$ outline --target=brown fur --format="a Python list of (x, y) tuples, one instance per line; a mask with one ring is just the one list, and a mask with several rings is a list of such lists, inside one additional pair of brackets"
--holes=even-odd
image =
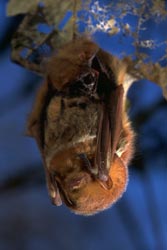
[(89, 40), (81, 39), (77, 39), (71, 43), (71, 42), (67, 44), (59, 51), (58, 55), (55, 56), (51, 58), (48, 64), (47, 71), (54, 86), (59, 90), (63, 87), (69, 82), (77, 78), (78, 74), (79, 75), (89, 59), (96, 53), (99, 48), (96, 44)]
[[(81, 160), (76, 156), (81, 152), (86, 152), (92, 158), (95, 148), (92, 140), (88, 142), (77, 144), (77, 147), (70, 148), (69, 150), (63, 151), (55, 155), (52, 160), (50, 166), (50, 171), (54, 171), (58, 174), (61, 185), (66, 190), (66, 194), (70, 200), (74, 202), (75, 206), (70, 207), (75, 213), (80, 214), (88, 215), (96, 213), (109, 207), (119, 198), (126, 189), (128, 177), (127, 167), (126, 167), (121, 159), (116, 155), (110, 169), (110, 176), (113, 184), (111, 189), (107, 190), (101, 185), (100, 181), (93, 179), (83, 167)], [(73, 187), (69, 188), (72, 184), (74, 179), (75, 179), (81, 176), (82, 178), (82, 182), (83, 183), (79, 182), (78, 186)], [(63, 196), (60, 197), (64, 200)]]

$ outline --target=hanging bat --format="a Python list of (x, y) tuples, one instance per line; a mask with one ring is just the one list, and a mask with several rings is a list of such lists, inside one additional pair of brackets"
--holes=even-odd
[(125, 191), (128, 179), (128, 173), (127, 166), (133, 154), (133, 142), (134, 134), (132, 130), (125, 111), (125, 97), (124, 84), (126, 72), (126, 65), (101, 49), (94, 43), (87, 39), (81, 38), (71, 42), (61, 49), (56, 56), (51, 57), (46, 66), (46, 78), (39, 91), (31, 114), (28, 123), (28, 130), (29, 134), (36, 139), (42, 156), (45, 168), (48, 190), (53, 204), (57, 205), (61, 205), (62, 201), (73, 211), (77, 214), (90, 215), (110, 207), (122, 194)]
[[(45, 171), (48, 190), (50, 196), (53, 204), (58, 206), (64, 203), (76, 214), (89, 215), (93, 214), (108, 208), (121, 197), (126, 188), (128, 180), (128, 171), (127, 167), (133, 155), (133, 148), (134, 134), (126, 113), (125, 106), (126, 96), (128, 88), (127, 81), (127, 65), (120, 60), (99, 48), (99, 46), (87, 38), (77, 38), (65, 45), (41, 64), (41, 53), (38, 51), (45, 45), (44, 53), (48, 47), (54, 50), (57, 31), (54, 30), (43, 39), (41, 43), (34, 44), (35, 39), (31, 35), (27, 40), (27, 30), (32, 29), (33, 33), (38, 21), (45, 22), (43, 9), (39, 6), (35, 14), (26, 16), (21, 25), (12, 42), (13, 51), (12, 55), (14, 60), (20, 63), (25, 67), (44, 75), (45, 79), (37, 94), (33, 109), (29, 117), (27, 129), (29, 135), (35, 138), (42, 156)], [(26, 50), (22, 51), (22, 46), (19, 45), (23, 43)], [(30, 25), (26, 29), (25, 25)]]

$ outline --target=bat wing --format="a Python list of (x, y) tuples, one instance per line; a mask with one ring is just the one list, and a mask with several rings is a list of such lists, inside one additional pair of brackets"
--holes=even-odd
[(110, 95), (108, 97), (107, 102), (106, 104), (102, 104), (98, 132), (97, 137), (97, 146), (95, 160), (95, 166), (97, 166), (98, 170), (98, 178), (103, 181), (106, 181), (108, 178), (108, 174), (110, 167), (110, 163), (108, 167), (108, 162), (112, 162), (113, 156), (115, 153), (117, 147), (121, 132), (122, 118), (122, 107), (123, 93), (123, 89), (122, 85), (119, 85), (115, 90), (111, 91)]
[(100, 49), (100, 57), (97, 53), (92, 56), (89, 62), (91, 68), (97, 72), (94, 81), (94, 88), (87, 92), (88, 97), (93, 96), (95, 92), (99, 96), (100, 108), (100, 116), (98, 124), (97, 137), (97, 142), (95, 156), (94, 164), (91, 164), (85, 153), (80, 155), (80, 156), (84, 162), (89, 172), (96, 178), (100, 181), (105, 188), (111, 188), (112, 184), (112, 181), (109, 177), (109, 172), (114, 155), (116, 151), (117, 147), (119, 141), (122, 128), (122, 114), (123, 100), (124, 90), (122, 85), (118, 85), (116, 81), (114, 73), (111, 68), (107, 64), (108, 58), (106, 58), (106, 54)]
[(109, 188), (111, 186), (111, 182), (108, 175), (113, 157), (116, 151), (120, 136), (122, 127), (122, 117), (123, 95), (123, 86), (117, 84), (115, 79), (114, 74), (107, 66), (102, 63), (102, 59), (100, 59), (96, 55), (92, 62), (92, 67), (99, 71), (99, 77), (98, 81), (97, 92), (101, 100), (101, 109), (98, 129), (97, 138), (97, 145), (95, 157), (95, 162), (94, 167), (98, 172), (97, 176), (99, 180), (105, 183), (106, 182)]

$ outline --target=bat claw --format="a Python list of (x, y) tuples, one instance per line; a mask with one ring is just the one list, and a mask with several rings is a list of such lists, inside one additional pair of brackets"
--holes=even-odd
[(106, 176), (107, 178), (107, 180), (103, 181), (105, 180), (100, 179), (99, 182), (102, 187), (107, 190), (110, 190), (112, 188), (113, 184), (112, 180), (111, 180), (110, 176)]
[(107, 182), (109, 177), (108, 175), (104, 174), (99, 174), (98, 179), (104, 182)]

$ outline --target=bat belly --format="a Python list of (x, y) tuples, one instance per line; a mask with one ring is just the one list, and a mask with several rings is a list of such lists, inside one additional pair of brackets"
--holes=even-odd
[(99, 104), (91, 102), (87, 103), (84, 99), (80, 98), (81, 99), (75, 98), (68, 98), (54, 97), (48, 106), (47, 111), (47, 118), (45, 122), (45, 151), (46, 157), (52, 158), (51, 155), (72, 147), (79, 143), (95, 139), (97, 135), (97, 127), (99, 116)]

